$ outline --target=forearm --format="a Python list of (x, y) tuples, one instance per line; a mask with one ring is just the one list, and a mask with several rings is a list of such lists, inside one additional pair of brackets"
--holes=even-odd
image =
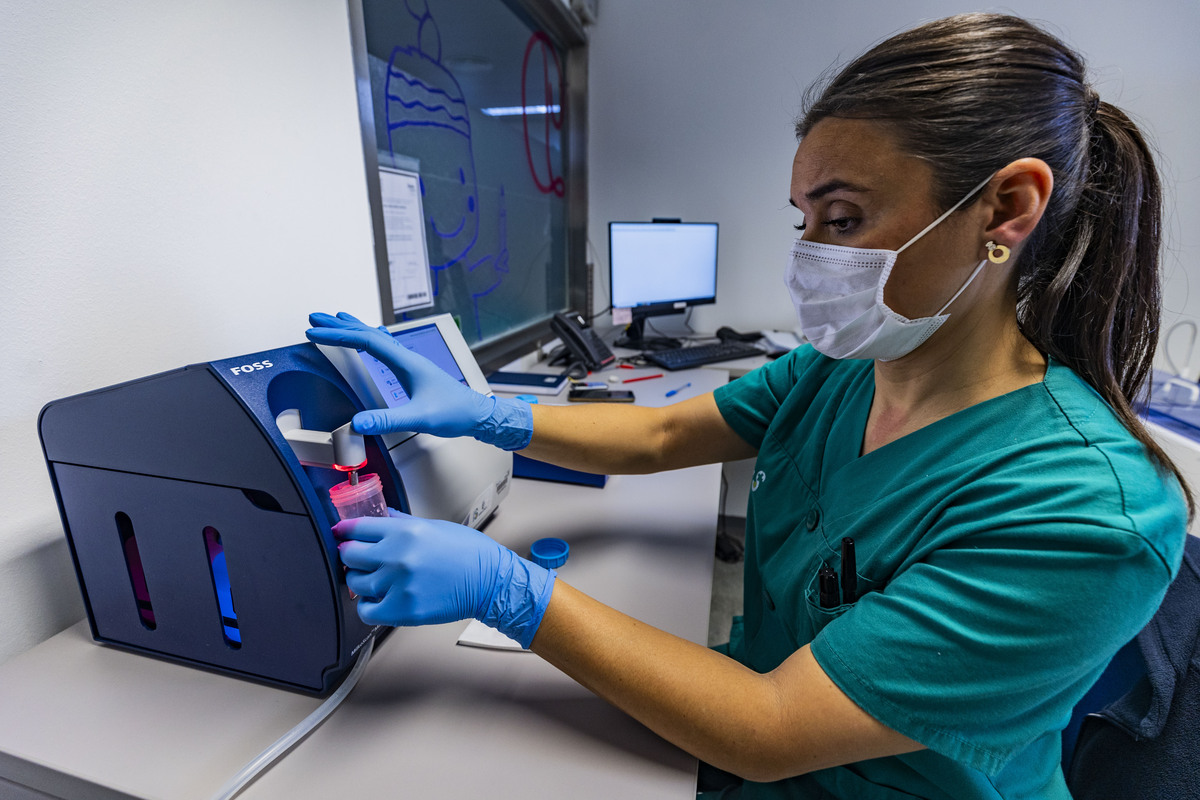
[(770, 674), (759, 674), (714, 651), (653, 628), (589, 598), (560, 580), (531, 649), (550, 663), (682, 749), (718, 767), (755, 781), (774, 780), (855, 760), (908, 751), (919, 747), (871, 719), (835, 688), (805, 648)]
[(711, 394), (663, 408), (655, 408), (605, 403), (565, 406), (533, 405), (533, 435), (529, 446), (521, 452), (527, 456), (574, 469), (611, 474), (640, 474), (749, 457), (755, 452), (728, 427), (721, 416)]
[(534, 431), (531, 443), (521, 454), (573, 469), (612, 474), (649, 473), (661, 469), (662, 453), (666, 434), (659, 409), (617, 404), (593, 404), (564, 406), (534, 405)]

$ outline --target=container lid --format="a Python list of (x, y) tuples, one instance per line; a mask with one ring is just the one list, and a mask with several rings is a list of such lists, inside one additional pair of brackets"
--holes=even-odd
[(530, 560), (542, 567), (549, 568), (556, 568), (561, 566), (567, 561), (569, 553), (569, 546), (567, 542), (559, 538), (550, 537), (537, 540), (530, 547)]
[(381, 481), (376, 473), (370, 473), (359, 476), (358, 484), (354, 485), (348, 480), (329, 488), (330, 499), (336, 505), (349, 504), (357, 502), (366, 497), (381, 491)]

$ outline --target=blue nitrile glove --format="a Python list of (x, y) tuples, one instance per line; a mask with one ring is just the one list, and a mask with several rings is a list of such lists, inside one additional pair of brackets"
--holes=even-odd
[(407, 431), (423, 432), (445, 437), (469, 436), (507, 450), (519, 450), (527, 446), (532, 436), (532, 414), (529, 404), (522, 401), (479, 394), (456, 380), (431, 361), (399, 344), (385, 329), (372, 327), (343, 312), (335, 316), (318, 313), (310, 315), (309, 320), (313, 327), (305, 333), (314, 343), (365, 350), (390, 368), (410, 398), (409, 402), (395, 409), (380, 409), (360, 412), (353, 417), (353, 429), (360, 434), (379, 434)]
[(550, 600), (556, 573), (522, 558), (475, 529), (449, 522), (419, 518), (389, 509), (389, 517), (366, 517), (341, 521), (333, 527), (343, 564), (347, 567), (346, 585), (359, 596), (357, 613), (365, 623), (405, 626), (441, 623), (476, 618), (528, 648), (535, 635)]

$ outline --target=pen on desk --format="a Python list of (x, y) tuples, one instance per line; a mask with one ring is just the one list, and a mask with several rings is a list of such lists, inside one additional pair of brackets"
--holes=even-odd
[(821, 608), (830, 609), (839, 606), (838, 587), (838, 574), (827, 563), (818, 571), (819, 591), (819, 601)]
[(841, 549), (842, 564), (841, 579), (842, 602), (846, 604), (852, 603), (856, 600), (857, 590), (856, 559), (854, 539), (848, 537), (842, 538)]
[(692, 385), (691, 382), (689, 382), (675, 389), (670, 390), (666, 392), (665, 396), (669, 398), (674, 396), (680, 392), (688, 388)]
[(664, 377), (662, 373), (635, 377), (623, 380), (623, 384)]

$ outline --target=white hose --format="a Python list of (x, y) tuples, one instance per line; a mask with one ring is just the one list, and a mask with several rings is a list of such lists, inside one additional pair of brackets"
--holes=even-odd
[[(1172, 326), (1168, 331), (1165, 338), (1163, 348), (1163, 354), (1171, 371), (1177, 376), (1185, 380), (1191, 380), (1190, 364), (1198, 338), (1198, 328), (1195, 322), (1188, 320), (1183, 320)], [(1170, 344), (1174, 333), (1181, 328), (1190, 328), (1191, 334), (1186, 357), (1181, 368), (1175, 364), (1170, 353)]]
[(354, 688), (364, 672), (373, 650), (374, 636), (370, 636), (362, 646), (356, 662), (337, 690), (316, 709), (279, 739), (250, 761), (215, 794), (213, 800), (230, 800), (238, 794), (260, 774), (272, 766), (274, 762), (284, 755), (323, 722), (325, 718), (335, 710)]

